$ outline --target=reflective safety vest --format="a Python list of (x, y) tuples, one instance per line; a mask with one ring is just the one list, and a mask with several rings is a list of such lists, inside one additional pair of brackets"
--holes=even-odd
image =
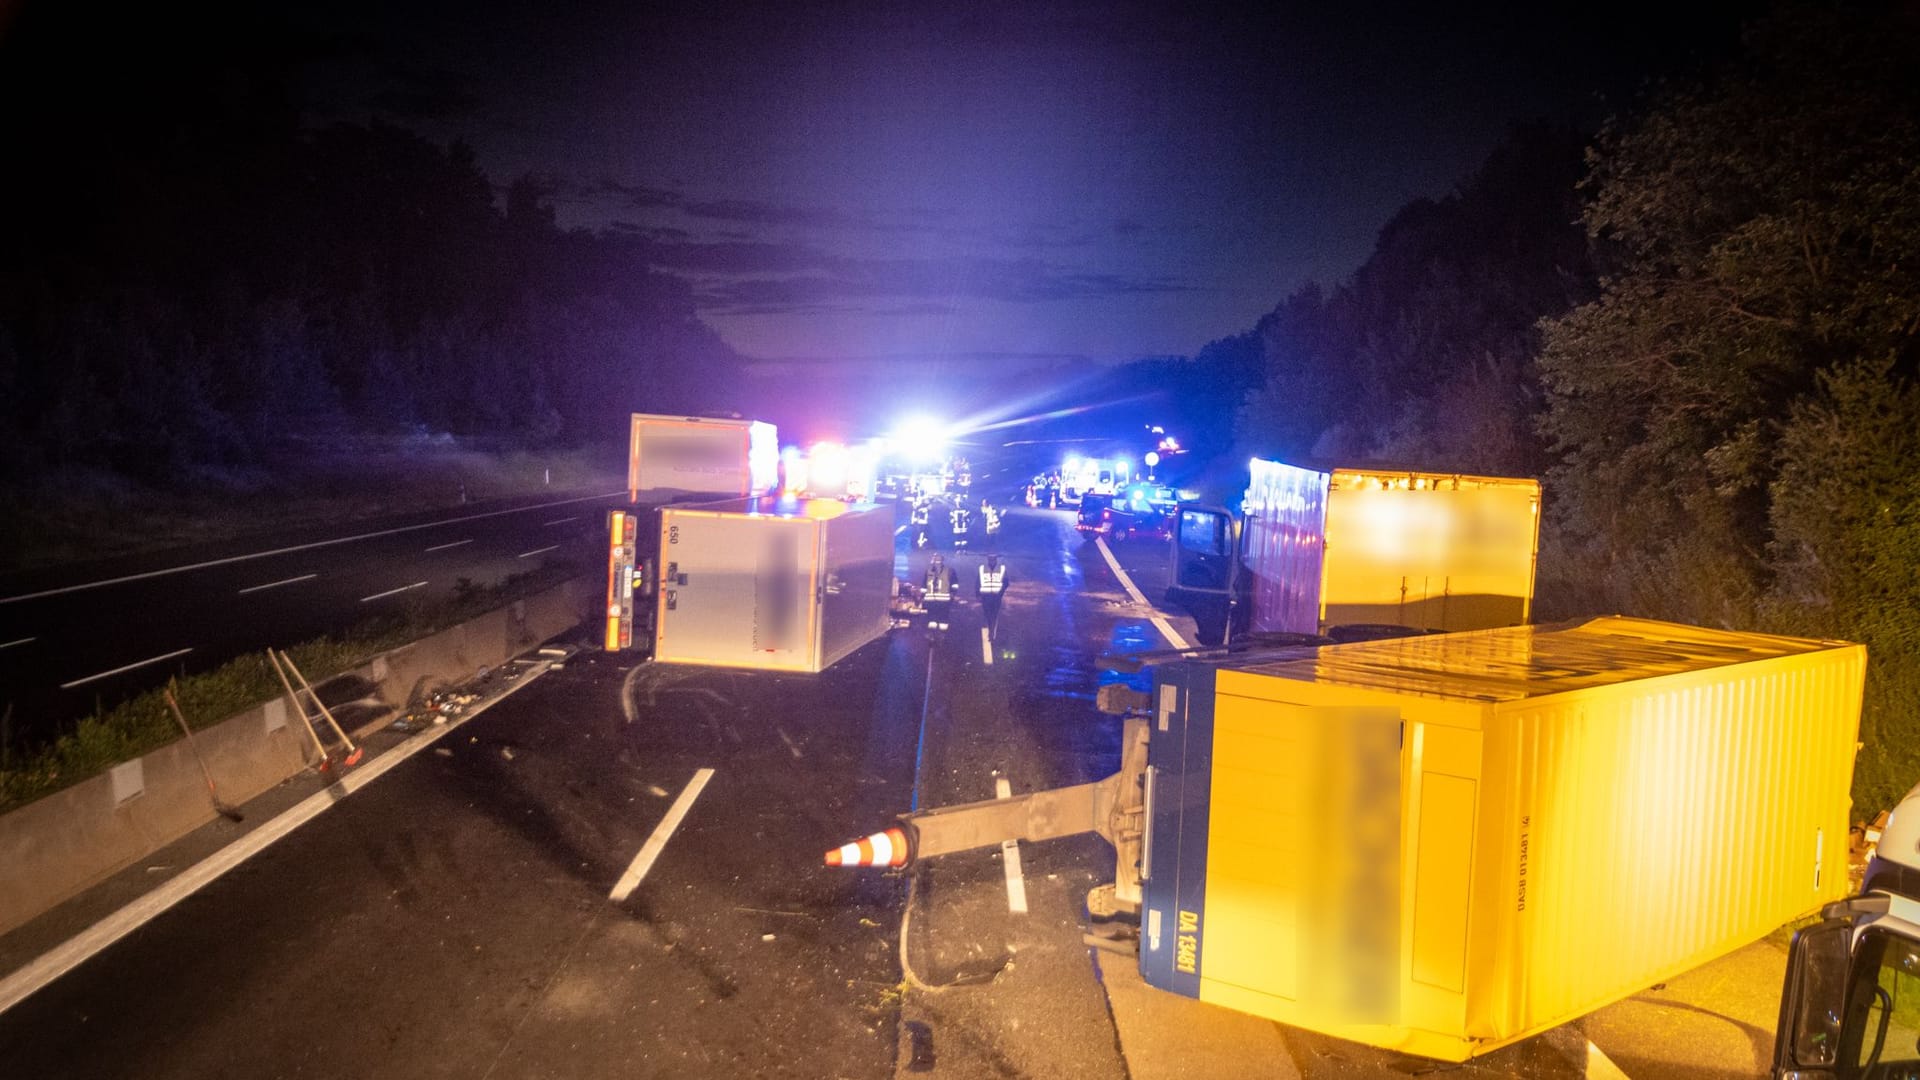
[(929, 567), (926, 579), (926, 599), (937, 601), (951, 600), (953, 593), (953, 583), (951, 567), (944, 565), (938, 568)]
[(994, 569), (990, 569), (983, 563), (978, 569), (979, 583), (979, 589), (982, 594), (997, 594), (1003, 591), (1005, 582), (1005, 566)]

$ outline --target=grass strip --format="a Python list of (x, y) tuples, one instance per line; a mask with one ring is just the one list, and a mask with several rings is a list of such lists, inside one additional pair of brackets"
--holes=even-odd
[[(0, 813), (5, 813), (183, 738), (163, 699), (164, 688), (157, 687), (80, 720), (73, 729), (50, 743), (18, 753), (7, 750), (0, 764)], [(562, 560), (506, 579), (490, 587), (464, 587), (455, 599), (440, 604), (414, 604), (402, 613), (367, 620), (338, 637), (323, 637), (296, 644), (286, 649), (313, 684), (368, 663), (373, 657), (558, 585), (583, 573), (582, 567)], [(254, 651), (208, 671), (183, 677), (175, 683), (178, 702), (187, 716), (229, 718), (285, 693), (261, 651)]]

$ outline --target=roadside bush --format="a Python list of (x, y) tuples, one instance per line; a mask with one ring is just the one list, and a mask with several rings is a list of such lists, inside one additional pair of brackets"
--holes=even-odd
[[(163, 689), (155, 688), (79, 721), (73, 730), (47, 745), (8, 755), (0, 765), (0, 813), (14, 809), (158, 749), (183, 737), (164, 700)], [(313, 684), (364, 664), (373, 657), (579, 576), (579, 566), (558, 562), (487, 588), (468, 589), (457, 599), (438, 606), (415, 605), (403, 616), (392, 616), (363, 623), (338, 638), (322, 637), (287, 648), (295, 663)], [(221, 721), (285, 693), (262, 652), (236, 658), (215, 669), (178, 680), (175, 696), (195, 731)]]

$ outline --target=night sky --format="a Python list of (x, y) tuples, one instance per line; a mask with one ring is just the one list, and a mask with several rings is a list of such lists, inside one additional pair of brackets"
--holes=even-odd
[(339, 118), (388, 117), (436, 137), (465, 137), (497, 181), (530, 171), (549, 179), (562, 224), (636, 229), (656, 241), (659, 265), (700, 281), (705, 318), (736, 348), (757, 358), (1123, 358), (1191, 353), (1208, 340), (1243, 331), (1304, 280), (1337, 281), (1353, 271), (1394, 209), (1419, 196), (1441, 197), (1472, 170), (1514, 119), (1545, 115), (1591, 121), (1653, 71), (1668, 70), (1735, 40), (1738, 15), (1613, 7), (1578, 17), (1532, 3), (1500, 15), (1426, 4), (1423, 15), (1367, 5), (1270, 5), (1262, 16), (1199, 13), (1189, 5), (1029, 4), (1024, 5), (832, 4), (572, 5), (560, 16), (539, 5), (329, 5), (306, 16), (311, 26), (340, 32), (354, 48), (308, 70), (315, 98)]
[(1365, 5), (1264, 5), (1258, 16), (1179, 5), (699, 4), (307, 3), (277, 10), (293, 32), (288, 75), (310, 122), (386, 120), (439, 140), (464, 139), (497, 185), (531, 172), (547, 186), (561, 225), (630, 230), (649, 239), (654, 265), (697, 282), (702, 316), (743, 354), (763, 360), (1113, 360), (1192, 353), (1209, 340), (1241, 332), (1306, 280), (1336, 283), (1362, 263), (1380, 226), (1411, 198), (1445, 196), (1517, 120), (1545, 115), (1591, 124), (1650, 75), (1725, 51), (1736, 38), (1741, 9), (1597, 8), (1578, 15), (1531, 3), (1504, 14), (1427, 4), (1422, 14)]

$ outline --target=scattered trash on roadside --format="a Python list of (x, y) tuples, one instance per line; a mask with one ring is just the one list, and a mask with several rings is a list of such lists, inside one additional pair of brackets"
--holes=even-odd
[(452, 757), (452, 751), (445, 747), (436, 747), (434, 753), (439, 756), (448, 757)]
[(764, 942), (771, 942), (776, 939), (776, 935), (772, 933), (767, 933), (762, 935), (761, 940)]
[(650, 784), (647, 788), (648, 793), (656, 797), (666, 797), (668, 793), (664, 788), (654, 784)]
[(511, 747), (502, 747), (500, 751), (502, 758), (509, 761), (514, 760), (514, 755)]

